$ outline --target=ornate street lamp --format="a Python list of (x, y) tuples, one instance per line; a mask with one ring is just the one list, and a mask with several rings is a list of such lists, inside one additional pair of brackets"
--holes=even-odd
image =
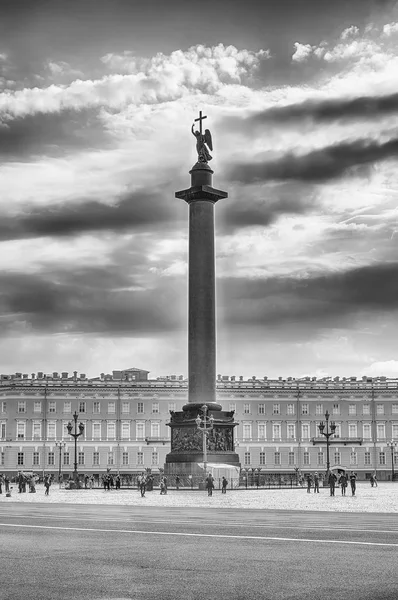
[(61, 488), (61, 483), (62, 465), (62, 456), (61, 458), (62, 453), (62, 449), (65, 448), (66, 444), (66, 442), (65, 442), (59, 441), (61, 442), (55, 442), (56, 447), (59, 448), (59, 477), (58, 475), (59, 488)]
[(325, 432), (325, 425), (322, 420), (318, 427), (320, 434), (324, 435), (326, 439), (327, 457), (327, 465), (326, 478), (326, 482), (328, 482), (330, 468), (329, 451), (329, 439), (335, 432), (336, 426), (333, 420), (330, 424), (330, 431), (329, 428), (329, 414), (327, 410), (325, 414), (326, 426), (326, 430)]
[(214, 418), (212, 414), (208, 419), (207, 416), (208, 407), (205, 403), (201, 409), (203, 414), (203, 418), (198, 414), (195, 420), (198, 430), (202, 432), (203, 438), (203, 454), (204, 472), (206, 478), (207, 472), (207, 439), (210, 432), (214, 426)]
[[(74, 427), (75, 431), (72, 433), (73, 426), (70, 421), (67, 425), (68, 434), (74, 438), (75, 442), (75, 451), (74, 470), (73, 477), (75, 484), (76, 488), (81, 488), (78, 476), (77, 467), (77, 440), (79, 436), (83, 435), (84, 431), (84, 424), (82, 423), (77, 424), (78, 414), (76, 411), (73, 415), (74, 423)], [(79, 429), (79, 432), (76, 430)]]
[(391, 452), (391, 468), (392, 472), (391, 479), (393, 482), (395, 477), (394, 464), (394, 456), (395, 448), (397, 448), (398, 444), (398, 442), (396, 441), (391, 440), (390, 442), (387, 442), (387, 446), (390, 448)]

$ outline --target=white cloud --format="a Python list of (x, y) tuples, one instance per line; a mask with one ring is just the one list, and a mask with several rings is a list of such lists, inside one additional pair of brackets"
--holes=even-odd
[(366, 375), (378, 377), (376, 376), (398, 377), (398, 361), (391, 359), (392, 360), (373, 362), (366, 370)]
[(398, 22), (394, 22), (384, 25), (383, 29), (383, 33), (388, 37), (398, 32)]
[(298, 42), (295, 42), (294, 45), (296, 49), (293, 55), (292, 56), (292, 60), (296, 62), (303, 62), (307, 60), (312, 53), (313, 52), (313, 48), (314, 47), (309, 44), (302, 44)]
[(355, 37), (359, 32), (359, 28), (353, 25), (343, 30), (343, 31), (340, 36), (340, 39), (345, 40), (351, 37)]

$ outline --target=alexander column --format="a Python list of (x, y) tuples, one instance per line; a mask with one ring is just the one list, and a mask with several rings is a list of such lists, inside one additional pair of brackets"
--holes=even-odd
[(166, 457), (165, 473), (171, 474), (200, 474), (204, 471), (197, 463), (210, 462), (239, 466), (239, 458), (234, 449), (234, 421), (233, 412), (222, 411), (222, 406), (216, 402), (216, 323), (214, 207), (217, 201), (228, 197), (227, 193), (212, 187), (212, 178), (213, 172), (208, 163), (212, 158), (208, 149), (213, 150), (212, 138), (209, 129), (202, 133), (202, 121), (207, 118), (200, 110), (199, 118), (194, 120), (199, 123), (199, 130), (195, 130), (195, 124), (192, 125), (192, 133), (195, 137), (198, 160), (191, 170), (191, 187), (176, 193), (176, 198), (184, 200), (189, 206), (189, 263), (188, 296), (188, 401), (181, 412), (171, 412), (171, 451)]

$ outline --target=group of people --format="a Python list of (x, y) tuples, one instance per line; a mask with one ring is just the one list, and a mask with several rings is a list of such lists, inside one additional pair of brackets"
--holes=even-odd
[[(114, 475), (107, 471), (107, 473), (103, 474), (101, 477), (102, 484), (105, 491), (107, 490), (109, 491), (114, 488), (119, 490), (121, 486), (121, 479), (119, 474)], [(94, 476), (88, 477), (86, 474), (85, 479), (85, 487), (87, 490), (88, 486), (92, 489), (94, 482)]]
[[(207, 489), (208, 495), (208, 496), (212, 496), (213, 490), (215, 486), (214, 482), (214, 478), (212, 474), (210, 473), (209, 473), (205, 481), (205, 488)], [(225, 477), (222, 477), (221, 488), (221, 492), (226, 495), (226, 490), (228, 485), (228, 481)]]
[(6, 494), (10, 492), (10, 480), (8, 476), (3, 474), (0, 474), (0, 494), (4, 493), (3, 492), (3, 486)]
[[(329, 484), (330, 492), (330, 496), (335, 496), (335, 491), (336, 485), (340, 485), (342, 495), (345, 496), (349, 481), (351, 488), (352, 496), (355, 496), (356, 490), (356, 485), (357, 473), (351, 471), (348, 475), (345, 471), (337, 475), (332, 471), (329, 474), (327, 482)], [(319, 487), (320, 477), (317, 471), (313, 474), (306, 474), (307, 488), (307, 493), (311, 493), (311, 487), (314, 486), (314, 493), (319, 493)], [(374, 475), (372, 477), (374, 481), (377, 476)]]

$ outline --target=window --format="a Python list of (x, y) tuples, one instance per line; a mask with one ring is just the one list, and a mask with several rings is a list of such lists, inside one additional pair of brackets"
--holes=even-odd
[(377, 404), (376, 407), (376, 411), (377, 415), (384, 415), (384, 404)]
[(98, 401), (94, 401), (93, 404), (93, 413), (97, 414), (100, 413), (100, 402)]
[(111, 452), (108, 452), (107, 464), (112, 466), (113, 464), (114, 466), (114, 455), (113, 451), (109, 451)]
[(152, 413), (158, 414), (159, 412), (159, 402), (153, 402), (152, 405)]
[(332, 413), (334, 415), (339, 415), (340, 413), (340, 408), (339, 404), (333, 404)]
[(304, 451), (303, 456), (303, 464), (307, 466), (310, 465), (310, 456), (308, 451)]
[(251, 456), (250, 452), (245, 452), (244, 457), (244, 464), (246, 465), (250, 465), (251, 463)]
[(229, 403), (229, 411), (236, 411), (236, 404), (234, 403)]
[(295, 456), (293, 451), (289, 451), (288, 456), (288, 464), (289, 466), (293, 466), (295, 463)]
[(55, 413), (56, 411), (56, 402), (54, 401), (50, 401), (48, 404), (48, 412), (51, 413)]
[(7, 402), (3, 401), (2, 401), (1, 405), (1, 409), (2, 413), (8, 412), (7, 411)]
[(356, 438), (357, 436), (357, 424), (354, 424), (350, 423), (348, 427), (349, 434), (349, 438)]
[(258, 406), (258, 414), (265, 414), (265, 405), (264, 403), (260, 403)]
[(318, 466), (323, 466), (324, 464), (324, 453), (321, 451), (320, 450), (317, 454), (317, 462)]
[(71, 402), (69, 401), (65, 401), (64, 404), (63, 412), (68, 414), (72, 412), (71, 407)]
[(323, 404), (318, 403), (316, 406), (316, 415), (323, 415)]
[(21, 421), (20, 421), (18, 422), (17, 423), (17, 439), (21, 440), (25, 439), (25, 426), (26, 426), (25, 422)]
[(127, 401), (123, 401), (122, 404), (122, 414), (129, 414), (130, 412), (130, 403)]
[(174, 402), (169, 402), (168, 405), (168, 411), (175, 411), (176, 409), (176, 403)]
[(141, 451), (137, 452), (137, 465), (144, 465), (144, 459), (143, 452), (139, 452)]
[(340, 438), (341, 436), (341, 424), (339, 423), (340, 424), (335, 423), (335, 432), (333, 437), (336, 438)]
[(250, 414), (250, 403), (244, 403), (243, 408), (243, 413), (246, 414)]
[(392, 437), (395, 441), (398, 437), (398, 424), (392, 424)]
[(378, 440), (383, 439), (385, 439), (385, 424), (383, 423), (378, 423), (377, 426), (377, 438)]
[(84, 465), (85, 463), (85, 453), (83, 452), (78, 452), (78, 464), (80, 465)]
[(385, 452), (381, 451), (379, 454), (379, 464), (381, 465), (385, 465), (386, 463), (386, 459)]
[(107, 422), (107, 439), (115, 439), (116, 435), (116, 426), (115, 422)]
[(279, 466), (281, 463), (281, 457), (280, 452), (276, 451), (274, 454), (274, 464), (275, 466)]
[(33, 466), (39, 466), (40, 464), (40, 456), (39, 452), (33, 452)]
[(48, 454), (48, 465), (50, 466), (54, 466), (55, 464), (55, 456), (54, 452), (50, 451)]
[(129, 463), (129, 457), (128, 452), (123, 452), (122, 455), (122, 464), (123, 466), (127, 466)]
[(100, 462), (99, 461), (99, 453), (98, 451), (94, 451), (93, 454), (93, 466), (99, 466)]
[(139, 440), (143, 440), (145, 437), (145, 424), (143, 423), (137, 423), (136, 426), (136, 439)]
[(34, 412), (36, 413), (40, 413), (41, 411), (41, 401), (35, 401), (34, 404)]
[(101, 423), (99, 422), (94, 422), (92, 425), (92, 439), (95, 440), (101, 440)]
[(260, 459), (259, 464), (263, 466), (266, 465), (266, 456), (265, 452), (260, 452)]
[(367, 423), (365, 424), (363, 424), (363, 438), (366, 439), (371, 439), (371, 424)]
[(288, 439), (295, 439), (295, 425), (293, 424), (288, 424), (287, 427), (287, 431)]
[(57, 438), (56, 437), (56, 423), (54, 422), (48, 422), (47, 427), (47, 437), (49, 440)]
[(336, 450), (334, 453), (334, 461), (335, 465), (340, 465), (341, 463), (341, 457), (340, 452)]
[(356, 415), (356, 405), (354, 404), (349, 404), (348, 410), (348, 414), (351, 416), (352, 416)]
[(4, 422), (1, 423), (0, 433), (0, 437), (1, 439), (5, 439), (6, 437), (6, 423)]
[(398, 404), (394, 403), (393, 405), (392, 403), (392, 414), (398, 414)]
[(370, 466), (371, 464), (371, 453), (369, 451), (365, 451), (364, 456), (364, 465), (366, 466)]
[(1, 466), (4, 466), (5, 464), (5, 453), (3, 450), (0, 454), (0, 462)]
[(302, 424), (302, 439), (309, 439), (310, 435), (310, 428), (309, 424)]
[(273, 439), (275, 440), (279, 440), (281, 436), (281, 428), (280, 424), (273, 424)]
[(350, 465), (353, 466), (357, 465), (357, 453), (354, 451), (353, 450), (350, 454)]
[(24, 401), (18, 401), (18, 413), (25, 413), (26, 411), (26, 402)]
[(252, 436), (251, 435), (252, 431), (251, 428), (251, 424), (243, 424), (243, 440), (250, 440)]
[(114, 401), (110, 401), (112, 402), (108, 402), (108, 413), (111, 414), (115, 414), (116, 410), (116, 406)]
[(64, 452), (63, 459), (63, 465), (65, 466), (69, 466), (70, 462), (70, 457), (69, 452)]
[(273, 406), (273, 414), (275, 415), (279, 415), (280, 413), (280, 404), (278, 403), (274, 403)]
[(303, 403), (302, 406), (302, 414), (304, 415), (308, 415), (309, 413), (309, 407), (308, 403)]
[(158, 423), (151, 423), (151, 437), (155, 438), (159, 438), (160, 436), (160, 424)]
[(20, 465), (24, 465), (24, 453), (22, 452), (18, 452), (17, 457), (17, 464)]
[(397, 465), (398, 463), (398, 452), (396, 451), (394, 451), (394, 465)]
[(152, 466), (154, 466), (158, 465), (159, 459), (157, 450), (152, 452), (151, 462)]
[(122, 422), (121, 425), (121, 438), (125, 440), (131, 439), (130, 438), (130, 423), (128, 422)]
[(295, 413), (294, 408), (295, 408), (293, 403), (289, 403), (288, 405), (287, 403), (287, 415), (294, 415)]
[(144, 403), (142, 402), (138, 402), (137, 405), (137, 413), (142, 414), (144, 413)]
[(80, 401), (79, 404), (79, 413), (85, 413), (86, 411), (86, 402), (84, 401)]
[(370, 415), (370, 404), (364, 404), (362, 408), (362, 411), (364, 415)]
[(258, 423), (258, 439), (265, 440), (266, 436), (266, 426), (264, 423), (260, 423), (259, 425)]

